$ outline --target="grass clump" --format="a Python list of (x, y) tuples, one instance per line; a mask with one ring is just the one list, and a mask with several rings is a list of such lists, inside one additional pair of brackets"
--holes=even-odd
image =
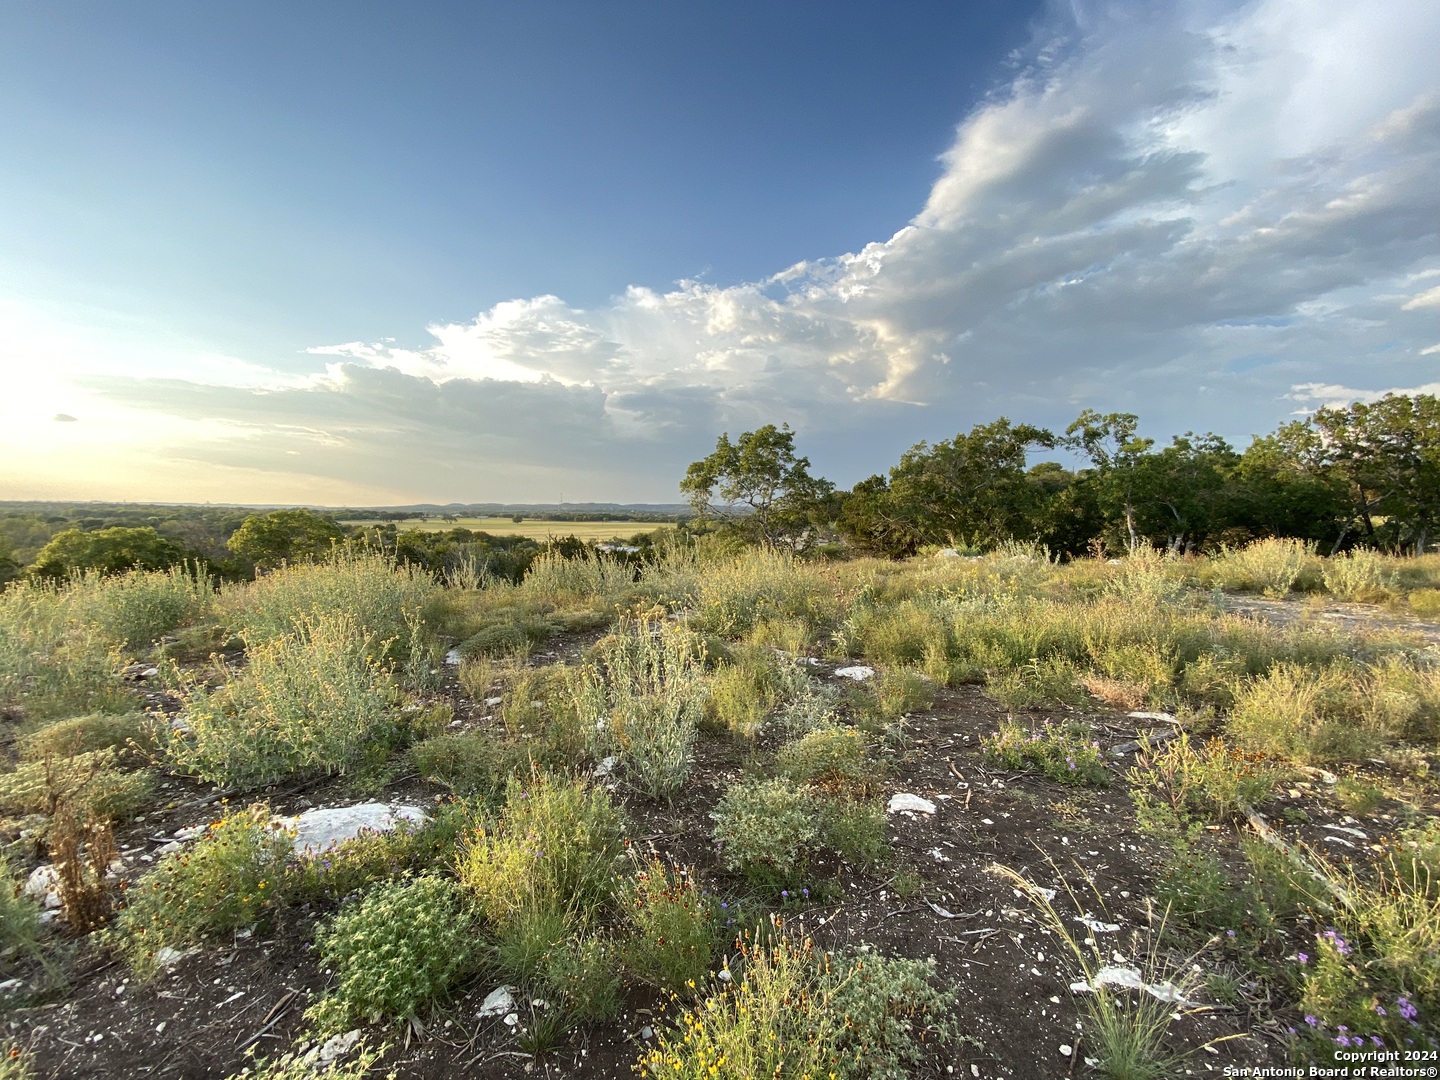
[(1320, 561), (1315, 554), (1314, 545), (1287, 538), (1268, 538), (1253, 542), (1239, 549), (1223, 548), (1220, 554), (1212, 559), (1209, 569), (1214, 579), (1222, 588), (1246, 592), (1254, 592), (1273, 597), (1285, 597), (1291, 590), (1316, 585), (1320, 576)]
[(332, 967), (337, 981), (306, 1014), (322, 1032), (344, 1031), (355, 1023), (378, 1023), (382, 1020), (407, 1020), (419, 1026), (420, 1015), (438, 1002), (469, 972), (475, 955), (474, 938), (461, 891), (452, 880), (433, 875), (381, 882), (353, 904), (344, 908), (316, 935), (316, 948), (322, 962)]
[(1057, 655), (1033, 659), (1022, 665), (1002, 670), (988, 677), (986, 681), (986, 692), (1009, 711), (1055, 704), (1083, 705), (1086, 699), (1086, 691), (1081, 682), (1081, 671), (1074, 662)]
[(349, 772), (372, 761), (402, 740), (405, 732), (396, 710), (401, 695), (393, 678), (375, 657), (384, 650), (352, 616), (331, 614), (303, 618), (290, 631), (250, 647), (245, 668), (226, 672), (229, 683), (216, 692), (193, 680), (186, 690), (184, 723), (168, 732), (166, 752), (178, 768), (219, 784), (257, 786), (304, 774)]
[(156, 747), (154, 720), (140, 713), (131, 712), (120, 714), (95, 713), (52, 722), (17, 739), (16, 744), (19, 757), (24, 761), (41, 761), (48, 757), (67, 757), (109, 749), (121, 752), (132, 750), (144, 755)]
[(192, 847), (169, 855), (127, 891), (128, 906), (120, 915), (117, 930), (121, 951), (139, 976), (148, 977), (156, 971), (159, 950), (198, 944), (213, 935), (254, 925), (276, 898), (291, 849), (289, 838), (273, 826), (268, 805), (259, 802), (217, 821)]
[(1287, 771), (1274, 760), (1230, 746), (1216, 737), (1196, 746), (1184, 732), (1178, 737), (1156, 748), (1143, 748), (1128, 776), (1142, 822), (1159, 807), (1171, 822), (1181, 824), (1221, 822), (1243, 818), (1247, 810), (1264, 804)]
[(702, 676), (703, 656), (695, 635), (660, 620), (623, 620), (616, 632), (598, 644), (574, 685), (575, 706), (583, 726), (590, 732), (590, 750), (595, 759), (616, 758), (615, 774), (627, 787), (650, 798), (668, 799), (686, 782), (692, 766), (693, 748), (704, 709), (706, 686)]
[(921, 961), (856, 951), (831, 960), (829, 1010), (841, 1019), (840, 1058), (844, 1074), (878, 1080), (909, 1080), (923, 1064), (925, 1044), (941, 1044), (961, 1038), (959, 1024), (947, 1015), (954, 1004), (955, 993), (935, 986), (936, 966), (934, 959)]
[(89, 822), (123, 822), (138, 814), (153, 792), (154, 780), (150, 770), (126, 771), (118, 767), (118, 753), (113, 749), (107, 748), (65, 756), (47, 754), (42, 760), (21, 762), (15, 770), (0, 775), (0, 813), (17, 816), (41, 814), (52, 819), (62, 804), (81, 820)]
[(422, 778), (442, 785), (459, 795), (477, 794), (487, 796), (504, 791), (507, 780), (526, 761), (519, 748), (492, 733), (479, 731), (442, 734), (415, 744), (409, 751), (410, 761)]
[(639, 982), (679, 993), (704, 981), (720, 940), (715, 903), (699, 888), (692, 871), (652, 858), (641, 863), (623, 891), (621, 906), (630, 929), (621, 949), (622, 962), (628, 974)]
[[(254, 1048), (247, 1050), (246, 1055), (252, 1062), (226, 1080), (313, 1080), (317, 1073), (318, 1046), (303, 1054), (288, 1051), (273, 1059), (255, 1059)], [(332, 1061), (318, 1073), (328, 1080), (365, 1080), (388, 1048), (388, 1044), (372, 1049), (363, 1037), (347, 1052), (345, 1060)], [(386, 1074), (386, 1080), (396, 1080), (397, 1074), (392, 1071)]]
[(40, 920), (41, 908), (37, 902), (23, 892), (23, 882), (7, 858), (0, 856), (0, 970), (8, 970), (10, 962), (14, 958), (33, 959), (40, 957), (43, 926)]
[(1038, 728), (1026, 726), (1015, 720), (1005, 720), (995, 735), (982, 737), (982, 743), (986, 756), (1008, 768), (1038, 772), (1059, 782), (1073, 785), (1106, 786), (1110, 781), (1110, 774), (1104, 763), (1093, 728), (1081, 722), (1052, 723), (1047, 721)]

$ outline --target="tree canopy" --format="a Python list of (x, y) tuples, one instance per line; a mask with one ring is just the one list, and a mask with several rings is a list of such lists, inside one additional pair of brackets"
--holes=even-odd
[(772, 424), (740, 435), (733, 443), (726, 432), (719, 437), (714, 453), (690, 465), (679, 487), (701, 518), (715, 518), (767, 546), (803, 547), (812, 534), (835, 486), (826, 480), (809, 475), (809, 459), (795, 454), (794, 433), (787, 423), (778, 429)]
[(313, 560), (329, 553), (334, 545), (346, 537), (346, 531), (335, 522), (308, 509), (288, 509), (247, 517), (226, 543), (232, 552), (253, 562), (257, 568), (270, 569), (282, 563)]
[(65, 578), (79, 570), (94, 570), (104, 573), (118, 573), (133, 569), (152, 570), (163, 569), (182, 563), (189, 554), (179, 543), (160, 535), (151, 527), (112, 527), (89, 531), (74, 527), (55, 534), (40, 551), (28, 571), (32, 576), (55, 580)]

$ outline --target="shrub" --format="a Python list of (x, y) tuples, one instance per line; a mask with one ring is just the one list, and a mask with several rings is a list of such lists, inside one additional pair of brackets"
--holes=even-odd
[(555, 550), (541, 554), (531, 563), (520, 586), (520, 594), (558, 605), (593, 599), (617, 600), (634, 587), (635, 571), (630, 565), (604, 553), (584, 553), (570, 559)]
[(805, 868), (820, 833), (813, 796), (784, 780), (751, 780), (739, 781), (728, 788), (710, 816), (715, 823), (712, 835), (719, 846), (721, 863), (728, 869), (739, 872), (757, 884), (775, 886), (792, 882)]
[(942, 991), (934, 985), (936, 970), (935, 960), (919, 961), (864, 952), (852, 952), (832, 959), (827, 980), (834, 986), (826, 1002), (829, 1012), (842, 1023), (837, 1043), (845, 1074), (880, 1080), (906, 1080), (916, 1074), (924, 1059), (924, 1043), (943, 1043), (960, 1037), (958, 1024), (946, 1015), (955, 1002), (955, 991)]
[(727, 651), (709, 679), (709, 690), (706, 700), (706, 719), (711, 727), (729, 731), (747, 738), (756, 734), (775, 710), (791, 700), (811, 682), (797, 664), (779, 659), (771, 650), (756, 645), (739, 645)]
[(867, 741), (859, 730), (837, 725), (828, 725), (814, 729), (777, 751), (775, 762), (776, 772), (787, 779), (831, 793), (863, 797), (873, 794), (884, 773), (883, 765), (869, 759)]
[(1326, 589), (1338, 600), (1356, 602), (1377, 602), (1385, 600), (1394, 591), (1396, 584), (1395, 574), (1388, 567), (1385, 557), (1376, 552), (1364, 549), (1358, 549), (1348, 553), (1339, 555), (1326, 560), (1323, 571), (1323, 579)]
[(982, 738), (985, 755), (1009, 768), (1036, 771), (1062, 783), (1101, 786), (1108, 784), (1110, 775), (1104, 764), (1093, 730), (1089, 725), (1075, 722), (1060, 724), (1045, 723), (1038, 729), (1026, 727), (1013, 719), (1003, 722), (997, 735)]
[(692, 617), (698, 628), (732, 639), (740, 639), (750, 634), (760, 622), (798, 619), (810, 626), (819, 627), (832, 623), (839, 611), (834, 592), (816, 571), (789, 555), (769, 549), (753, 549), (732, 560), (715, 561), (703, 568), (696, 586)]
[(48, 755), (43, 760), (24, 762), (12, 772), (0, 775), (0, 812), (16, 815), (35, 814), (54, 815), (58, 806), (65, 805), (83, 820), (116, 822), (128, 820), (141, 810), (153, 790), (153, 777), (148, 771), (122, 772), (116, 767), (117, 755), (113, 749), (102, 749), (66, 757)]
[(698, 722), (703, 713), (706, 688), (701, 673), (702, 660), (695, 635), (661, 622), (624, 620), (617, 632), (596, 647), (594, 659), (584, 667), (575, 685), (575, 707), (586, 730), (593, 730), (590, 753), (598, 759), (613, 756), (618, 759), (617, 776), (630, 788), (648, 797), (668, 799), (683, 785), (690, 772)]
[(193, 568), (180, 566), (154, 571), (132, 570), (112, 576), (89, 573), (73, 578), (66, 589), (79, 617), (93, 623), (108, 641), (131, 654), (147, 649), (163, 635), (198, 618), (208, 610), (214, 598), (204, 566), (197, 565)]
[(828, 1008), (828, 993), (820, 984), (817, 958), (810, 942), (797, 943), (782, 935), (767, 947), (745, 943), (743, 979), (730, 988), (723, 988), (683, 1011), (657, 1033), (654, 1046), (642, 1052), (635, 1067), (640, 1076), (700, 1080), (764, 1077), (786, 1080), (835, 1075), (840, 1059), (839, 1044), (843, 1019)]
[(37, 582), (16, 583), (0, 592), (0, 705), (16, 705), (23, 701), (26, 714), (32, 717), (71, 716), (90, 711), (116, 709), (125, 703), (127, 695), (117, 673), (122, 663), (121, 650), (95, 624), (77, 618), (72, 593), (63, 587)]
[(571, 913), (570, 925), (588, 925), (613, 897), (615, 860), (621, 854), (622, 823), (606, 792), (575, 780), (559, 779), (539, 772), (526, 780), (511, 779), (505, 803), (495, 823), (478, 825), (463, 844), (458, 863), (458, 876), (490, 923), (501, 928), (534, 911)]
[(219, 820), (190, 849), (172, 853), (128, 890), (128, 907), (121, 913), (118, 925), (122, 950), (136, 972), (145, 978), (156, 970), (156, 955), (162, 948), (197, 944), (211, 935), (253, 925), (271, 904), (291, 849), (288, 837), (272, 826), (269, 807), (259, 802)]
[(378, 552), (343, 552), (324, 562), (283, 567), (247, 583), (231, 586), (221, 592), (219, 605), (229, 625), (251, 649), (289, 636), (308, 634), (313, 627), (343, 620), (365, 639), (368, 659), (399, 660), (408, 646), (411, 626), (436, 596), (440, 588), (421, 570), (411, 566), (398, 566)]
[(167, 732), (167, 753), (179, 768), (221, 785), (261, 785), (298, 775), (349, 772), (399, 742), (404, 732), (394, 710), (400, 696), (393, 680), (375, 660), (375, 639), (348, 614), (304, 617), (291, 631), (250, 647), (246, 667), (230, 673), (228, 686), (213, 692), (194, 682), (186, 691), (184, 724)]
[(381, 1019), (415, 1019), (444, 996), (470, 968), (474, 955), (473, 934), (459, 887), (452, 881), (431, 874), (409, 879), (392, 880), (376, 885), (356, 903), (345, 908), (316, 934), (316, 948), (322, 962), (334, 968), (336, 982), (307, 1013), (323, 1031), (342, 1031), (356, 1022), (378, 1023)]
[(679, 993), (704, 981), (719, 941), (715, 905), (699, 888), (691, 871), (652, 858), (640, 864), (633, 878), (623, 889), (622, 908), (630, 930), (622, 945), (621, 956), (626, 971), (640, 982)]

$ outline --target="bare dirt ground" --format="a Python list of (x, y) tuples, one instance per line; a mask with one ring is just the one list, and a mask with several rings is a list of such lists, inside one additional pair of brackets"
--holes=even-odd
[[(936, 813), (891, 813), (888, 837), (894, 856), (882, 871), (866, 874), (834, 863), (818, 867), (812, 899), (791, 899), (784, 918), (823, 947), (867, 945), (883, 953), (937, 959), (939, 978), (959, 991), (956, 1011), (967, 1039), (933, 1051), (920, 1076), (1032, 1079), (1085, 1076), (1087, 1051), (1073, 982), (1081, 977), (1073, 956), (1039, 915), (1032, 898), (991, 871), (998, 863), (1057, 893), (1055, 905), (1083, 938), (1082, 916), (1115, 926), (1100, 942), (1116, 961), (1143, 962), (1153, 937), (1157, 842), (1138, 831), (1122, 776), (1132, 757), (1109, 752), (1155, 726), (1122, 713), (1091, 711), (1115, 778), (1110, 788), (1080, 789), (987, 766), (979, 743), (1006, 715), (976, 687), (942, 691), (929, 709), (908, 718), (905, 745), (888, 753), (887, 793), (909, 792), (935, 802)], [(94, 940), (81, 941), (73, 986), (57, 1000), (13, 1010), (4, 1019), (10, 1037), (33, 1050), (41, 1075), (56, 1078), (225, 1077), (246, 1065), (245, 1048), (271, 1056), (296, 1045), (305, 1008), (327, 983), (310, 951), (317, 921), (329, 911), (306, 906), (282, 911), (268, 931), (212, 944), (147, 985), (138, 982)], [(394, 1033), (382, 1066), (404, 1077), (629, 1077), (643, 1033), (660, 1015), (654, 996), (633, 995), (618, 1023), (573, 1032), (553, 1055), (534, 1061), (519, 1052), (509, 1029), (497, 1019), (477, 1019), (480, 1003), (498, 980), (482, 975), (433, 1019), (427, 1035), (406, 1043)], [(633, 802), (626, 806), (636, 843), (696, 867), (711, 891), (741, 893), (744, 887), (721, 871), (709, 838), (711, 809), (750, 751), (727, 736), (702, 736), (694, 780), (673, 807)], [(1285, 1026), (1297, 1022), (1242, 985), (1236, 998), (1181, 1011), (1171, 1042), (1192, 1049), (1185, 1072), (1221, 1076), (1226, 1067), (1287, 1064)], [(1274, 820), (1289, 835), (1346, 857), (1383, 844), (1398, 822), (1383, 804), (1363, 823), (1347, 817), (1319, 779), (1287, 788)], [(211, 820), (214, 789), (173, 776), (162, 793), (167, 803), (117, 835), (128, 876), (139, 875), (178, 830)], [(358, 801), (340, 781), (259, 793), (280, 813)], [(424, 806), (444, 793), (412, 776), (398, 778), (379, 798)], [(487, 710), (451, 687), (448, 692), (464, 726), (492, 723)], [(587, 640), (576, 638), (536, 662), (576, 655)], [(1239, 603), (1271, 618), (1273, 604), (1246, 599)], [(813, 674), (832, 680), (833, 665), (821, 665)], [(1077, 716), (1062, 710), (1030, 718)]]

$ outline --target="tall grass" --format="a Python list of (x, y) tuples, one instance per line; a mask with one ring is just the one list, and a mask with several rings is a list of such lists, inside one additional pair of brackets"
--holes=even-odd
[(370, 632), (350, 614), (333, 612), (314, 615), (299, 614), (288, 631), (250, 646), (245, 668), (227, 672), (228, 684), (216, 691), (193, 679), (186, 689), (183, 723), (169, 730), (166, 751), (178, 768), (219, 784), (260, 785), (303, 774), (350, 771), (396, 744), (404, 730), (397, 723), (398, 686), (375, 656), (385, 651)]
[(1314, 545), (1288, 538), (1270, 538), (1256, 541), (1237, 549), (1225, 548), (1211, 561), (1210, 570), (1216, 583), (1224, 588), (1248, 592), (1257, 592), (1274, 597), (1283, 597), (1294, 589), (1318, 585), (1322, 571), (1321, 562), (1315, 553)]
[(698, 724), (704, 713), (707, 690), (702, 674), (704, 649), (696, 635), (665, 620), (623, 620), (617, 631), (601, 643), (574, 683), (575, 708), (591, 737), (592, 755), (599, 759), (615, 756), (619, 778), (630, 788), (651, 798), (669, 799), (689, 778)]
[(441, 589), (419, 568), (397, 564), (379, 553), (346, 550), (323, 562), (283, 567), (254, 580), (224, 588), (218, 603), (224, 622), (250, 646), (264, 645), (324, 618), (343, 617), (364, 633), (375, 654), (392, 660), (401, 657), (409, 645), (412, 627)]

